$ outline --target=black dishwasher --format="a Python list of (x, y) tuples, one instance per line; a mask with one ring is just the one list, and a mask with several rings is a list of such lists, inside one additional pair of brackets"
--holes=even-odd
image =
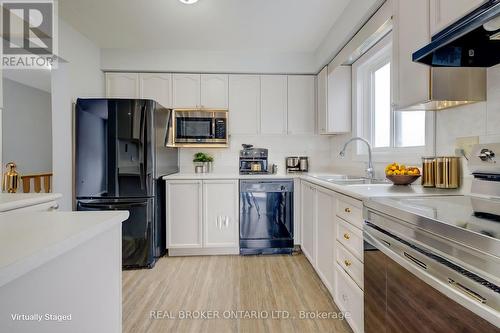
[(293, 180), (289, 179), (275, 180), (240, 180), (240, 254), (244, 255), (259, 254), (292, 254), (294, 244), (293, 233), (293, 213), (294, 209), (293, 204)]

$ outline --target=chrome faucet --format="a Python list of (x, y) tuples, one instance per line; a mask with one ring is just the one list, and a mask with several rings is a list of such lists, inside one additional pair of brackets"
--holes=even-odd
[(339, 154), (342, 157), (346, 156), (345, 155), (345, 151), (349, 143), (353, 142), (354, 141), (361, 141), (365, 143), (367, 145), (368, 149), (368, 167), (366, 170), (366, 176), (369, 180), (374, 178), (374, 168), (372, 158), (372, 149), (371, 145), (366, 139), (359, 137), (353, 137), (346, 142), (343, 147)]

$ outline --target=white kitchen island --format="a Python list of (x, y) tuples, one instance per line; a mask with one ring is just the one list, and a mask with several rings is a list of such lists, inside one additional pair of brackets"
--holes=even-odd
[(122, 255), (121, 238), (121, 223), (128, 218), (129, 213), (125, 211), (101, 212), (17, 212), (0, 214), (0, 332), (121, 332)]

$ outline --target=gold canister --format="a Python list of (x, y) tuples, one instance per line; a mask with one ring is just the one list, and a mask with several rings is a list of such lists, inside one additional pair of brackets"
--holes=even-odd
[(423, 157), (422, 160), (422, 179), (421, 179), (423, 188), (424, 187), (435, 187), (435, 167), (436, 161), (435, 157)]
[(3, 190), (9, 193), (16, 193), (18, 189), (20, 178), (18, 173), (16, 169), (16, 164), (13, 162), (9, 162), (6, 166), (7, 170), (4, 175), (3, 184)]
[(435, 164), (435, 186), (438, 188), (455, 189), (460, 186), (460, 158), (453, 156), (445, 156), (443, 157), (437, 157)]

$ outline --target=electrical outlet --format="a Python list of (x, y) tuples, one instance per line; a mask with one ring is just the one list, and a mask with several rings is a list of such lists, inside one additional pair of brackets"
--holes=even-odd
[(475, 136), (471, 137), (462, 137), (456, 138), (455, 143), (455, 147), (458, 151), (458, 149), (462, 149), (467, 157), (469, 157), (471, 153), (472, 149), (473, 146), (479, 143), (479, 138), (478, 136)]

